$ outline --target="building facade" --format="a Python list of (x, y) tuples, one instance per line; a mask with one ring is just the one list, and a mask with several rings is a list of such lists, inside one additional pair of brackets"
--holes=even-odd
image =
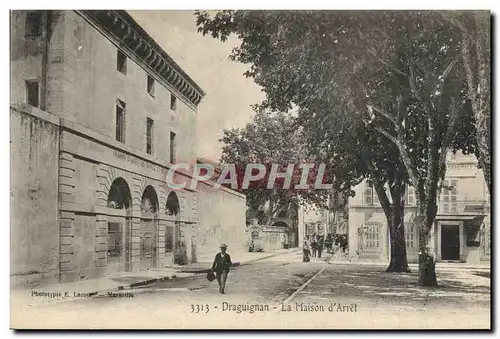
[[(176, 163), (195, 164), (197, 107), (205, 93), (137, 23), (126, 11), (12, 11), (11, 16), (11, 277), (30, 277), (34, 280), (74, 281), (127, 271), (138, 271), (175, 263), (182, 264), (195, 261), (202, 252), (216, 249), (218, 240), (222, 239), (234, 246), (243, 248), (245, 235), (245, 197), (229, 189), (209, 190), (201, 182), (194, 188), (172, 189), (165, 183), (168, 170)], [(174, 178), (190, 183), (190, 174), (177, 172)], [(231, 210), (222, 209), (221, 205), (231, 205)]]
[(306, 239), (310, 243), (314, 237), (320, 236), (327, 238), (328, 235), (347, 235), (348, 231), (348, 211), (346, 198), (341, 194), (337, 193), (337, 194), (332, 193), (328, 195), (326, 203), (329, 208), (317, 208), (313, 206), (303, 206), (299, 208), (298, 215), (298, 220), (299, 244), (303, 244)]
[[(447, 158), (447, 170), (444, 184), (449, 188), (443, 188), (438, 201), (438, 211), (431, 233), (431, 237), (437, 261), (465, 262), (472, 263), (490, 262), (490, 244), (491, 240), (490, 231), (490, 201), (489, 194), (482, 171), (478, 167), (477, 159), (472, 155), (464, 155), (457, 151), (457, 154), (449, 154)], [(349, 255), (352, 260), (390, 260), (390, 241), (386, 218), (374, 189), (365, 182), (355, 187), (356, 195), (349, 200)], [(408, 262), (418, 262), (418, 231), (413, 222), (416, 211), (415, 191), (411, 186), (406, 188), (404, 222)]]

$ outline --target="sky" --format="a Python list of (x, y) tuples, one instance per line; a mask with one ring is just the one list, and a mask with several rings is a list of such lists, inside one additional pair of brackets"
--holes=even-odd
[(158, 10), (156, 11), (137, 10), (128, 12), (186, 72), (206, 93), (198, 108), (197, 125), (197, 156), (219, 161), (221, 153), (221, 145), (218, 140), (222, 137), (223, 130), (234, 127), (244, 127), (251, 119), (254, 114), (250, 106), (259, 103), (265, 98), (259, 86), (254, 83), (252, 79), (244, 78), (243, 73), (248, 69), (247, 65), (231, 62), (228, 58), (233, 48), (239, 45), (239, 41), (235, 36), (223, 43), (217, 39), (197, 33), (196, 18), (193, 11)]

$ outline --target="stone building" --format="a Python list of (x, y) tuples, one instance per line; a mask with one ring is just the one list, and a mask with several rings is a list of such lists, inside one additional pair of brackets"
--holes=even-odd
[(347, 234), (348, 230), (347, 216), (348, 218), (347, 200), (342, 194), (338, 193), (336, 194), (332, 193), (327, 196), (327, 202), (328, 208), (315, 208), (312, 206), (307, 206), (299, 208), (298, 215), (298, 222), (299, 244), (303, 244), (304, 240), (310, 241), (317, 236), (322, 236), (326, 238), (329, 235), (338, 235)]
[[(245, 197), (227, 188), (207, 189), (212, 183), (199, 183), (197, 187), (173, 190), (165, 184), (167, 171), (175, 163), (196, 164), (196, 124), (197, 108), (205, 93), (140, 26), (126, 11), (89, 11), (11, 11), (11, 277), (31, 280), (70, 281), (92, 278), (124, 271), (138, 271), (174, 263), (194, 262), (204, 251), (213, 253), (221, 239), (234, 247), (243, 248), (245, 239)], [(191, 182), (190, 174), (177, 173), (176, 178)]]
[[(431, 233), (431, 237), (435, 252), (437, 261), (450, 261), (474, 263), (486, 262), (490, 261), (490, 201), (489, 194), (482, 171), (478, 167), (477, 159), (472, 155), (458, 154), (449, 154), (447, 160), (447, 170), (445, 178), (445, 184), (452, 189), (443, 189), (438, 201), (438, 211)], [(352, 260), (390, 260), (390, 241), (386, 218), (374, 189), (366, 183), (362, 183), (355, 188), (356, 196), (349, 200), (349, 255)], [(404, 222), (408, 262), (418, 262), (418, 230), (413, 223), (413, 219), (416, 212), (416, 204), (415, 193), (413, 187), (406, 187)]]

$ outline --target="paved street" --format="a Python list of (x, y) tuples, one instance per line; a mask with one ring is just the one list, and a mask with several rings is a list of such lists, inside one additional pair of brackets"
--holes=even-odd
[(81, 327), (88, 328), (110, 327), (115, 328), (215, 328), (276, 327), (299, 328), (321, 327), (328, 328), (385, 328), (389, 327), (448, 328), (488, 328), (490, 321), (489, 315), (490, 281), (487, 272), (470, 269), (455, 269), (437, 270), (441, 287), (434, 289), (417, 288), (416, 284), (417, 272), (410, 274), (384, 274), (384, 266), (327, 264), (324, 260), (316, 259), (309, 263), (302, 263), (300, 252), (293, 252), (233, 269), (228, 278), (226, 295), (219, 294), (216, 281), (209, 283), (203, 275), (167, 282), (158, 283), (126, 292), (133, 292), (133, 297), (94, 298), (75, 301), (60, 302), (51, 306), (18, 308), (13, 310), (20, 322), (28, 317), (30, 326), (39, 327), (63, 326), (69, 328)]

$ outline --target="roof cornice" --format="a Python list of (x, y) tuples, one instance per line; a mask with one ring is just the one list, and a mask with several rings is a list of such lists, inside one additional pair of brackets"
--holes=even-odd
[(125, 48), (156, 73), (158, 77), (174, 88), (187, 100), (191, 103), (197, 106), (206, 93), (184, 71), (125, 10), (81, 10), (76, 12), (78, 12), (106, 33), (112, 35), (120, 44), (122, 48)]

